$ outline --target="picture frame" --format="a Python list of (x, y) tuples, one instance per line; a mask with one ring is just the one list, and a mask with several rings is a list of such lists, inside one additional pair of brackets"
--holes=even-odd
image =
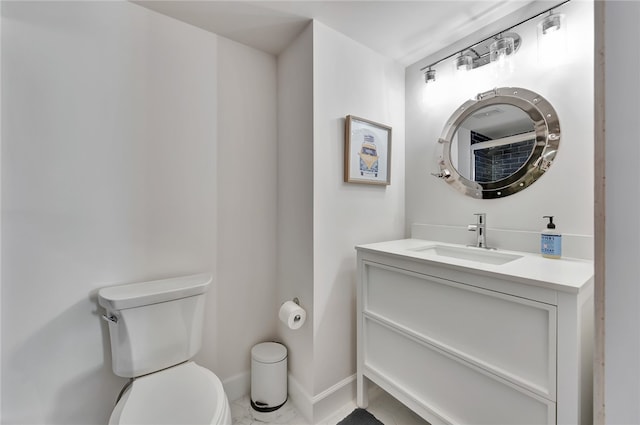
[(386, 125), (351, 115), (345, 117), (345, 140), (344, 163), (344, 182), (378, 185), (390, 185), (392, 128)]

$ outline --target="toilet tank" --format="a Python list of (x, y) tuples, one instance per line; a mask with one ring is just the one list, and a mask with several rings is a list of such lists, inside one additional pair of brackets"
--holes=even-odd
[(212, 279), (210, 274), (200, 274), (181, 277), (101, 288), (98, 293), (99, 304), (106, 309), (105, 319), (109, 322), (113, 372), (122, 377), (135, 377), (147, 374), (172, 366), (190, 359), (199, 351), (201, 344), (206, 291)]

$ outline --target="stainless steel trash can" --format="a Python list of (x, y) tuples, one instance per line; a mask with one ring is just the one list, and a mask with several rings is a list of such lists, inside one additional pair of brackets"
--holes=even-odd
[(287, 350), (285, 346), (281, 344), (273, 342), (266, 342), (255, 345), (251, 351), (251, 407), (255, 410), (261, 412), (271, 412), (280, 408), (287, 400)]

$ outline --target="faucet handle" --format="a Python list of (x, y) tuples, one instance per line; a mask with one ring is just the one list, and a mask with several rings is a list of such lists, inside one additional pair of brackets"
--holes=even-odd
[(477, 224), (481, 224), (484, 225), (486, 221), (486, 213), (474, 213), (474, 214), (476, 217)]

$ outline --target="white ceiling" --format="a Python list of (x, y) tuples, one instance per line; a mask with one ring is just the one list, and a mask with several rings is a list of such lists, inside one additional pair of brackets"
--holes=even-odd
[(315, 19), (378, 52), (407, 66), (444, 48), (485, 26), (531, 3), (531, 0), (459, 0), (367, 1), (357, 0), (309, 1), (305, 0), (289, 1), (263, 1), (171, 0), (142, 0), (135, 3), (193, 25), (272, 54), (277, 55), (299, 34), (311, 19)]

